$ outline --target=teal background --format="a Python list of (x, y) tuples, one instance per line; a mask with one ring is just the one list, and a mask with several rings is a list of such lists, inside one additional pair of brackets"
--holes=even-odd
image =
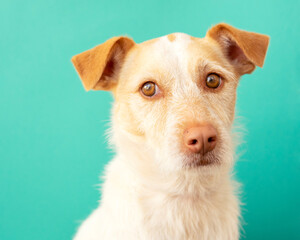
[(124, 34), (131, 36), (138, 42), (174, 32), (184, 32), (197, 37), (203, 37), (207, 29), (214, 24), (224, 21), (236, 27), (269, 35), (271, 40), (264, 68), (258, 69), (251, 75), (244, 76), (239, 87), (237, 109), (240, 120), (247, 130), (240, 150), (243, 154), (236, 166), (237, 179), (244, 184), (242, 193), (244, 225), (243, 239), (267, 240), (299, 239), (300, 216), (299, 207), (300, 132), (299, 121), (300, 91), (299, 76), (300, 72), (299, 29), (300, 1), (211, 1), (207, 0), (181, 1), (79, 1), (75, 0), (35, 1), (2, 1), (0, 8), (0, 137), (0, 240), (21, 240), (71, 239), (81, 221), (97, 206), (99, 175), (113, 154), (107, 148), (104, 132), (107, 127), (112, 98), (108, 92), (85, 92), (70, 61), (72, 56), (105, 41), (111, 37)]

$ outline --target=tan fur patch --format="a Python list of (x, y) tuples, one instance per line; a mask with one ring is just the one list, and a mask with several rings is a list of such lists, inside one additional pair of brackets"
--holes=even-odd
[(176, 39), (176, 35), (174, 34), (171, 34), (167, 35), (168, 40), (171, 42), (172, 42)]

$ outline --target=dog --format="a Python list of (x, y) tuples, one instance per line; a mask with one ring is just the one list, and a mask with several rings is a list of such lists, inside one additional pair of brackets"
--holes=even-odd
[(110, 90), (115, 100), (112, 111), (110, 142), (114, 147), (116, 154), (114, 158), (107, 166), (100, 205), (81, 225), (74, 239), (79, 240), (239, 240), (240, 210), (238, 196), (238, 184), (232, 178), (232, 169), (234, 162), (234, 143), (232, 129), (235, 112), (236, 91), (241, 75), (252, 73), (256, 66), (263, 66), (269, 42), (269, 36), (237, 29), (225, 23), (221, 23), (210, 28), (204, 38), (196, 38), (183, 33), (175, 33), (138, 44), (128, 37), (113, 37), (104, 43), (73, 57), (72, 61), (86, 90)]

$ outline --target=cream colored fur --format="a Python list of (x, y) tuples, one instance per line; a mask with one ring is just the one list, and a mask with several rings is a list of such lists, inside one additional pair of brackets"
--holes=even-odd
[[(119, 63), (113, 74), (105, 75), (101, 72), (97, 79), (91, 77), (88, 81), (94, 84), (98, 81), (115, 82), (106, 88), (112, 91), (115, 97), (115, 102), (112, 112), (112, 123), (110, 141), (116, 152), (115, 158), (107, 165), (105, 174), (101, 200), (98, 208), (81, 225), (74, 239), (79, 240), (233, 240), (239, 239), (239, 222), (240, 212), (237, 194), (237, 185), (231, 177), (234, 160), (234, 149), (231, 135), (236, 95), (236, 88), (243, 69), (249, 70), (256, 63), (245, 56), (256, 54), (247, 52), (247, 43), (243, 41), (243, 66), (249, 64), (247, 68), (237, 67), (239, 59), (229, 59), (226, 48), (228, 43), (220, 44), (223, 38), (214, 33), (202, 39), (192, 37), (186, 34), (178, 33), (134, 45), (122, 51), (119, 47), (115, 48), (113, 56), (103, 56), (104, 66), (111, 59)], [(200, 123), (211, 123), (218, 131), (218, 140), (216, 148), (204, 156), (215, 163), (205, 166), (194, 166), (187, 163), (189, 159), (198, 157), (187, 153), (183, 150), (182, 135), (185, 128)], [(161, 92), (159, 96), (153, 99), (146, 99), (139, 91), (141, 85), (148, 80), (155, 81), (159, 87)], [(208, 72), (215, 72), (221, 75), (224, 82), (222, 87), (214, 92), (202, 86)], [(82, 77), (81, 72), (86, 65), (78, 54), (73, 61), (76, 68), (83, 81), (89, 76)], [(236, 34), (254, 34), (236, 29)], [(226, 42), (231, 35), (226, 31)], [(259, 60), (263, 62), (266, 50)], [(233, 39), (236, 44), (241, 44)], [(257, 40), (258, 46), (261, 40)]]

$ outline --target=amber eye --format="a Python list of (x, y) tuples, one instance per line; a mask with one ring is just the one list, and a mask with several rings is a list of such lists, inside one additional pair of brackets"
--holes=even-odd
[(221, 83), (221, 79), (220, 76), (214, 73), (212, 73), (208, 75), (206, 79), (206, 86), (210, 88), (217, 88), (219, 87)]
[(156, 93), (156, 84), (153, 82), (147, 82), (143, 84), (141, 88), (142, 93), (146, 96), (149, 97), (151, 97), (155, 95)]

